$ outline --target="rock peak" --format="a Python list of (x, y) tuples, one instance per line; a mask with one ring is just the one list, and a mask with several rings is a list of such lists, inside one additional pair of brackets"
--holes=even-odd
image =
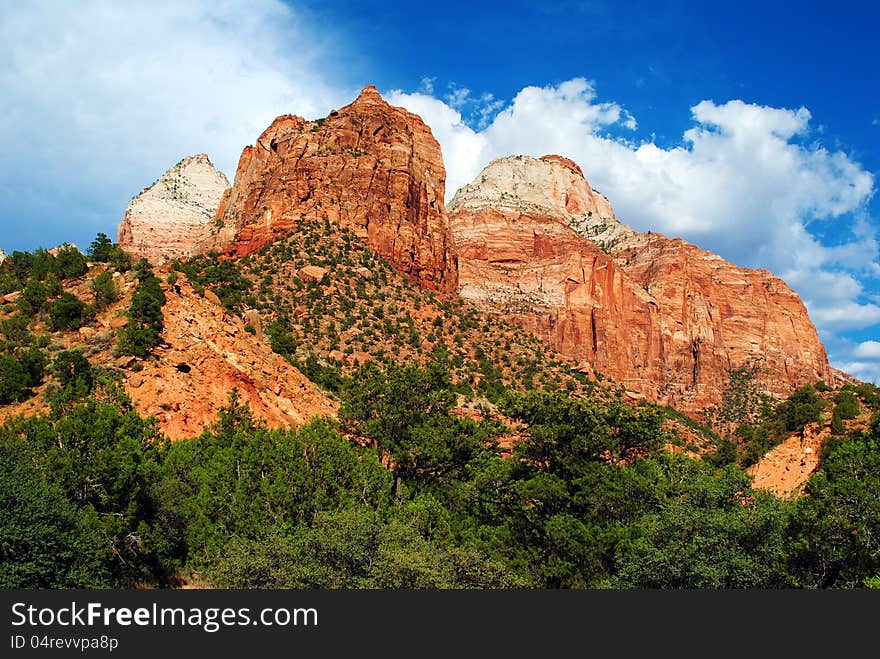
[(780, 280), (765, 272), (744, 269), (684, 242), (655, 233), (642, 234), (617, 221), (608, 200), (590, 187), (578, 166), (561, 156), (550, 155), (537, 159), (520, 155), (493, 161), (469, 184), (459, 190), (449, 205), (449, 221), (458, 254), (460, 296), (492, 312), (504, 314), (563, 353), (620, 382), (636, 394), (695, 415), (721, 402), (730, 370), (761, 364), (760, 388), (781, 398), (807, 382), (836, 382), (824, 349), (800, 299)]
[(552, 154), (541, 156), (540, 160), (551, 163), (556, 163), (568, 169), (582, 178), (586, 178), (585, 177), (580, 167), (573, 161), (560, 155)]
[(257, 147), (246, 147), (241, 156), (233, 188), (217, 210), (215, 231), (203, 250), (225, 250), (229, 257), (244, 256), (297, 229), (302, 221), (335, 222), (350, 230), (400, 272), (428, 288), (449, 292), (457, 288), (457, 269), (444, 201), (446, 176), (439, 144), (420, 117), (384, 101), (373, 84), (366, 86), (354, 102), (330, 113), (326, 119), (309, 122), (293, 117), (279, 118), (260, 136)]
[(590, 231), (593, 226), (602, 226), (616, 231), (629, 229), (617, 222), (610, 204), (606, 198), (592, 189), (577, 164), (569, 159), (556, 155), (546, 155), (539, 159), (528, 156), (513, 156), (494, 160), (485, 167), (475, 181), (459, 190), (449, 206), (450, 211), (467, 208), (472, 211), (490, 207), (533, 212), (538, 211), (552, 217), (556, 217), (581, 232), (594, 236)]
[(155, 263), (170, 259), (189, 256), (198, 251), (197, 245), (207, 235), (216, 210), (224, 193), (229, 187), (229, 182), (223, 173), (215, 169), (207, 154), (202, 153), (184, 158), (168, 170), (152, 185), (139, 193), (129, 204), (118, 230), (118, 240), (121, 247), (138, 258), (144, 257)]
[(388, 105), (385, 100), (378, 91), (375, 85), (371, 84), (364, 87), (352, 105), (365, 103), (374, 104)]

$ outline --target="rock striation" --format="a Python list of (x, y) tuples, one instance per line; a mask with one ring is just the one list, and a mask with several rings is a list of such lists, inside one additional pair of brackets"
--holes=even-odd
[(125, 250), (137, 258), (146, 258), (155, 264), (174, 258), (183, 258), (199, 253), (199, 246), (208, 236), (219, 202), (230, 185), (225, 175), (215, 169), (207, 155), (201, 154), (184, 159), (166, 172), (152, 185), (132, 199), (119, 226), (118, 243)]
[(802, 384), (819, 380), (836, 381), (838, 374), (829, 367), (826, 352), (801, 300), (783, 281), (766, 271), (745, 269), (687, 243), (655, 233), (639, 233), (617, 220), (607, 199), (590, 187), (577, 164), (558, 156), (535, 158), (516, 156), (492, 161), (472, 183), (459, 190), (449, 205), (450, 224), (458, 253), (460, 295), (488, 310), (505, 314), (564, 353), (583, 361), (583, 367), (614, 378), (630, 390), (683, 411), (696, 413), (720, 401), (731, 370), (759, 364), (759, 380), (765, 391), (778, 396), (787, 395)]
[(243, 149), (232, 188), (224, 195), (217, 212), (217, 225), (201, 247), (201, 251), (226, 249), (228, 256), (241, 256), (257, 250), (279, 236), (295, 230), (299, 223), (336, 223), (351, 230), (402, 273), (427, 288), (451, 292), (457, 288), (457, 268), (455, 252), (444, 205), (445, 173), (440, 148), (430, 130), (418, 116), (387, 104), (372, 85), (365, 88), (354, 102), (315, 122), (287, 114), (276, 119), (254, 144)]

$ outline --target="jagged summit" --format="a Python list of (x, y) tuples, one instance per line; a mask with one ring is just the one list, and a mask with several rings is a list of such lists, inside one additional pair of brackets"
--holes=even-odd
[(357, 98), (350, 106), (358, 104), (379, 104), (388, 105), (388, 104), (378, 91), (375, 85), (369, 84), (362, 89)]
[(253, 145), (243, 150), (232, 189), (221, 202), (216, 217), (217, 227), (201, 250), (225, 249), (230, 257), (248, 254), (277, 238), (294, 231), (300, 222), (329, 221), (351, 229), (401, 272), (428, 288), (452, 292), (457, 287), (455, 255), (444, 205), (445, 173), (439, 145), (428, 128), (418, 116), (387, 104), (373, 85), (368, 85), (354, 102), (315, 122), (289, 115), (277, 118)]
[(174, 258), (186, 257), (198, 252), (198, 246), (207, 234), (222, 195), (229, 186), (226, 176), (217, 170), (205, 153), (184, 158), (162, 175), (154, 184), (143, 190), (130, 202), (118, 229), (118, 241), (121, 247), (138, 258), (144, 257), (155, 263)]

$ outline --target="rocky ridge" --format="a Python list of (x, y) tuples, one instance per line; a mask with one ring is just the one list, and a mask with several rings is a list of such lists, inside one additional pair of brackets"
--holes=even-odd
[(199, 248), (203, 251), (226, 249), (229, 256), (241, 256), (256, 251), (274, 239), (292, 231), (302, 222), (331, 222), (350, 229), (402, 273), (431, 290), (454, 291), (457, 286), (457, 268), (455, 252), (444, 206), (445, 174), (439, 145), (420, 117), (386, 103), (372, 85), (365, 88), (354, 102), (314, 122), (292, 115), (279, 116), (252, 146), (244, 148), (232, 188), (224, 195), (217, 212), (217, 226)]
[(450, 224), (459, 254), (459, 294), (489, 310), (513, 316), (521, 326), (552, 344), (563, 353), (583, 360), (585, 366), (615, 379), (644, 396), (687, 412), (697, 412), (719, 402), (729, 371), (759, 363), (761, 384), (771, 395), (786, 396), (800, 385), (822, 379), (833, 383), (841, 378), (828, 364), (826, 353), (800, 299), (783, 281), (765, 271), (744, 269), (687, 243), (655, 233), (639, 233), (617, 220), (607, 199), (590, 187), (577, 165), (556, 155), (539, 159), (517, 156), (492, 161), (475, 180), (457, 193), (449, 206)]
[(167, 171), (152, 185), (132, 199), (119, 226), (117, 243), (125, 250), (137, 258), (146, 258), (155, 264), (174, 258), (183, 258), (199, 253), (199, 247), (208, 235), (218, 206), (224, 193), (230, 186), (225, 174), (216, 170), (206, 154), (201, 154), (185, 158)]

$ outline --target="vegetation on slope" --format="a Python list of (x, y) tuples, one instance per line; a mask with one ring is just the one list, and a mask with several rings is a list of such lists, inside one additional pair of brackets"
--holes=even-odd
[[(411, 284), (344, 231), (327, 225), (310, 227), (236, 264), (210, 256), (179, 266), (182, 273), (219, 296), (229, 309), (257, 308), (273, 347), (341, 400), (339, 421), (316, 420), (298, 429), (268, 429), (256, 421), (234, 393), (214, 424), (197, 438), (170, 444), (152, 419), (139, 418), (112, 371), (90, 364), (85, 354), (53, 343), (63, 333), (35, 335), (35, 328), (49, 327), (45, 299), (61, 299), (47, 256), (17, 257), (1, 274), (31, 292), (39, 310), (34, 318), (17, 311), (3, 317), (0, 381), (10, 403), (51, 378), (48, 411), (7, 420), (0, 428), (0, 584), (4, 587), (92, 587), (173, 586), (197, 573), (200, 584), (237, 587), (416, 588), (689, 588), (862, 587), (877, 583), (880, 569), (880, 397), (875, 387), (849, 385), (836, 392), (804, 388), (786, 401), (759, 407), (736, 397), (730, 409), (742, 442), (708, 460), (668, 452), (664, 446), (683, 443), (656, 406), (625, 404), (618, 391), (587, 381), (536, 341), (496, 318), (486, 318)], [(830, 413), (842, 420), (801, 500), (784, 501), (753, 489), (745, 465), (776, 438)], [(154, 274), (140, 263), (137, 292), (129, 305), (129, 324), (158, 340), (161, 311)], [(494, 413), (461, 414), (462, 398), (491, 402)], [(867, 428), (846, 423), (864, 409), (875, 413)], [(80, 287), (97, 295), (108, 284), (94, 276)], [(326, 269), (321, 280), (301, 272), (308, 264)], [(500, 441), (515, 432), (521, 438), (510, 447)], [(11, 363), (22, 366), (15, 377), (5, 375)]]
[(880, 415), (866, 429), (834, 440), (808, 487), (810, 496), (787, 502), (750, 489), (748, 475), (734, 464), (721, 467), (664, 451), (663, 416), (652, 409), (571, 397), (562, 392), (504, 393), (498, 404), (508, 416), (528, 425), (528, 434), (505, 458), (494, 441), (504, 429), (497, 422), (463, 419), (450, 414), (450, 377), (442, 365), (390, 369), (366, 368), (343, 392), (342, 425), (322, 419), (297, 430), (270, 430), (258, 425), (234, 396), (213, 426), (196, 439), (168, 445), (150, 419), (139, 419), (112, 380), (96, 378), (46, 414), (9, 421), (0, 430), (0, 473), (3, 497), (21, 497), (21, 504), (4, 506), (0, 522), (1, 580), (5, 587), (174, 585), (178, 574), (196, 571), (206, 583), (240, 587), (673, 587), (862, 587), (880, 572)]

